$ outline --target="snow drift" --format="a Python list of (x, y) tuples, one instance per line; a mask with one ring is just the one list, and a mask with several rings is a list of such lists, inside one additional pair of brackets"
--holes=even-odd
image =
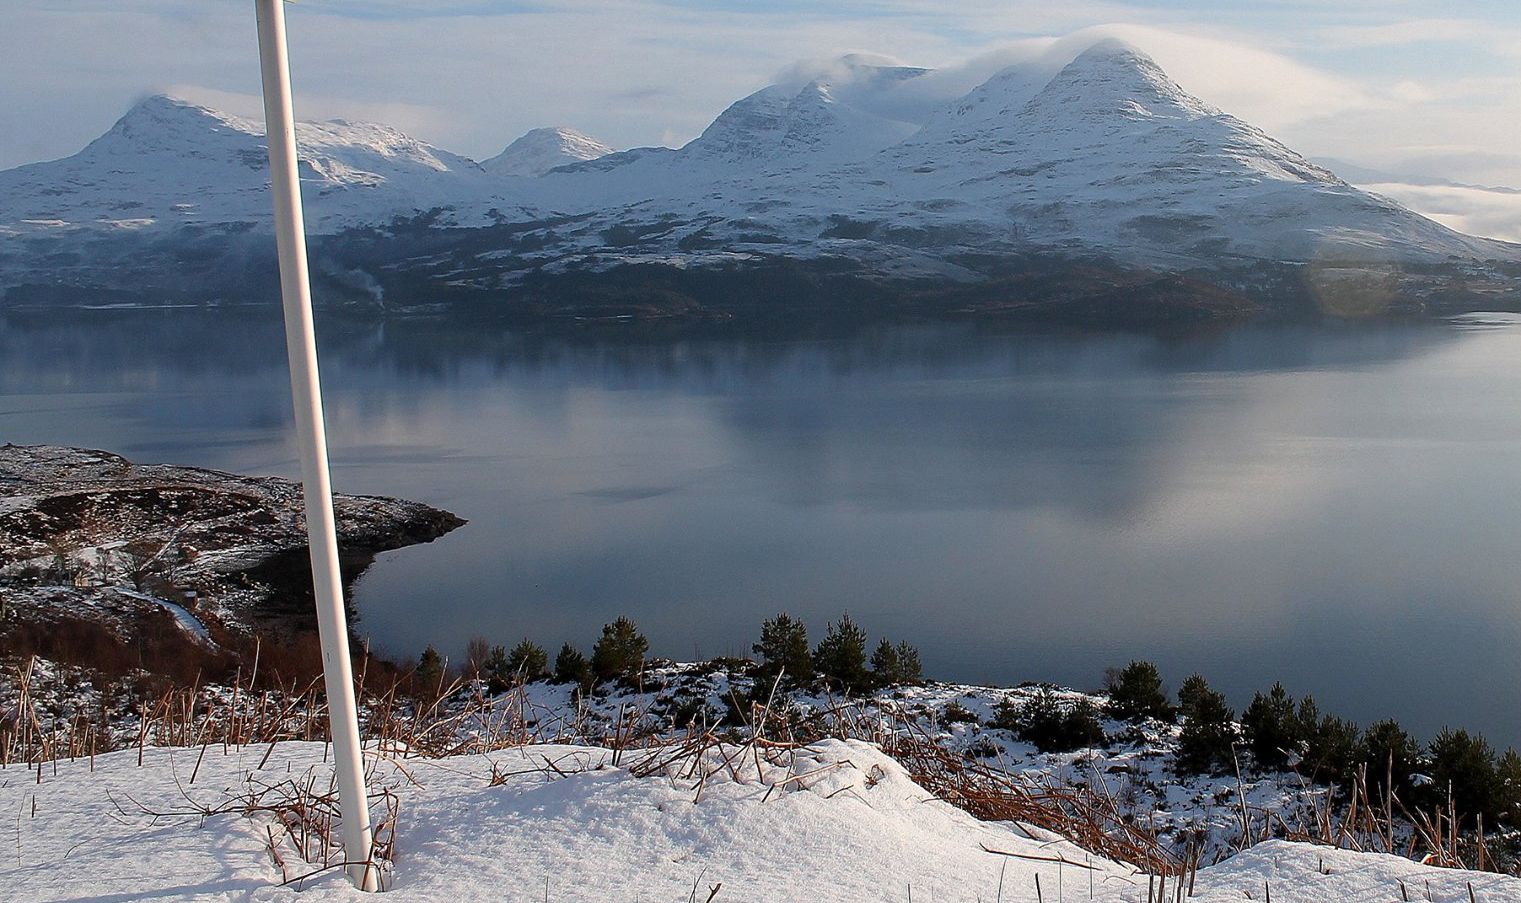
[[(580, 901), (646, 900), (829, 901), (1035, 899), (1037, 880), (1044, 899), (1146, 900), (1147, 876), (1035, 829), (979, 821), (926, 793), (890, 758), (863, 742), (825, 741), (804, 748), (788, 769), (719, 768), (700, 793), (678, 773), (636, 778), (601, 748), (534, 745), (494, 754), (436, 760), (402, 759), (370, 750), (374, 787), (395, 793), (399, 805), (388, 899), (454, 901), (465, 899)], [(243, 810), (228, 802), (272, 786), (307, 784), (324, 793), (331, 773), (321, 744), (286, 744), (200, 749), (149, 748), (140, 765), (135, 750), (58, 763), (37, 773), (12, 767), (0, 787), (0, 801), (16, 815), (14, 852), (0, 866), (0, 883), (11, 900), (367, 900), (346, 884), (340, 871), (302, 863), (293, 847), (301, 841), (269, 813)], [(1193, 898), (1207, 902), (1259, 898), (1266, 886), (1276, 899), (1346, 903), (1399, 898), (1401, 881), (1422, 899), (1467, 899), (1470, 885), (1478, 901), (1521, 900), (1521, 880), (1490, 874), (1437, 869), (1394, 858), (1271, 841), (1199, 873)]]

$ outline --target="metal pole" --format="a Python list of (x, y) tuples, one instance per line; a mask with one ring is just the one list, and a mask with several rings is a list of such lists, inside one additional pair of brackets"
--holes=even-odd
[(311, 303), (302, 207), (299, 191), (294, 123), (287, 52), (283, 0), (256, 0), (266, 130), (274, 203), (275, 225), (296, 430), (301, 457), (308, 538), (342, 820), (344, 848), (348, 875), (357, 887), (370, 891), (378, 889), (378, 873), (370, 864), (371, 832), (339, 564)]

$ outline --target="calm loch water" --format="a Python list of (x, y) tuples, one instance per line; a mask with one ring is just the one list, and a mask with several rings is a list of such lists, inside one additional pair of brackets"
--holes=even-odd
[[(1046, 680), (1093, 687), (1106, 667), (1140, 656), (1156, 660), (1173, 685), (1197, 669), (1241, 703), (1275, 679), (1360, 722), (1395, 714), (1426, 736), (1446, 723), (1480, 728), (1504, 746), (1521, 740), (1521, 319), (1498, 315), (1435, 323), (1245, 328), (1191, 337), (1032, 335), (961, 325), (879, 327), (808, 339), (670, 335), (543, 337), (421, 321), (319, 322), (336, 486), (345, 491), (407, 496), (456, 511), (471, 523), (437, 543), (386, 554), (357, 585), (358, 630), (390, 654), (412, 655), (428, 642), (457, 655), (470, 636), (589, 644), (603, 622), (627, 612), (650, 634), (655, 654), (684, 657), (746, 652), (763, 617), (788, 609), (816, 630), (846, 609), (872, 633), (916, 642), (933, 676), (979, 682)], [(64, 443), (113, 449), (135, 459), (296, 476), (280, 325), (272, 316), (185, 311), (85, 312), (0, 319), (0, 441)]]

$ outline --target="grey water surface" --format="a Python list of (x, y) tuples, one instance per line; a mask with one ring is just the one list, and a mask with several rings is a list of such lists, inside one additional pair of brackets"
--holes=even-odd
[[(762, 619), (784, 609), (803, 617), (815, 635), (845, 610), (873, 635), (913, 641), (933, 677), (979, 682), (1042, 680), (1096, 687), (1106, 666), (1150, 657), (1173, 685), (1200, 670), (1241, 705), (1274, 679), (1359, 722), (1394, 715), (1426, 737), (1447, 723), (1482, 730), (1503, 747), (1521, 740), (1521, 319), (1497, 314), (1436, 322), (1243, 327), (1186, 336), (1034, 334), (965, 324), (872, 326), (799, 337), (618, 331), (540, 337), (476, 322), (318, 320), (336, 487), (342, 491), (407, 496), (458, 512), (470, 524), (433, 544), (385, 554), (355, 587), (359, 631), (390, 655), (413, 656), (427, 643), (457, 657), (469, 637), (589, 646), (604, 621), (628, 613), (649, 633), (654, 654), (680, 658), (746, 653)], [(296, 477), (279, 319), (242, 313), (172, 310), (62, 312), (0, 319), (0, 441), (95, 446), (140, 459)]]

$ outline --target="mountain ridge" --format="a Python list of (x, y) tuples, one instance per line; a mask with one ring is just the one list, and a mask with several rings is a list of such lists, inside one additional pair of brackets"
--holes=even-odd
[[(903, 119), (900, 91), (920, 83), (927, 71), (857, 58), (756, 91), (726, 108), (700, 136), (682, 147), (619, 151), (566, 127), (533, 130), (481, 164), (383, 126), (337, 120), (299, 125), (303, 189), (313, 236), (389, 236), (408, 283), (508, 298), (632, 265), (727, 272), (772, 262), (848, 270), (867, 282), (956, 293), (1034, 255), (1110, 261), (1120, 267), (1177, 273), (1331, 262), (1421, 268), (1467, 261), (1521, 262), (1521, 247), (1456, 232), (1342, 180), (1261, 131), (1183, 91), (1147, 54), (1124, 42), (1102, 41), (1089, 46), (1048, 77), (1010, 66), (923, 118)], [(173, 98), (155, 97), (132, 108), (112, 129), (73, 157), (0, 172), (0, 232), (34, 239), (54, 252), (91, 234), (131, 232), (168, 248), (178, 230), (267, 228), (269, 214), (260, 125)], [(0, 253), (0, 287), (57, 278), (27, 249)], [(333, 265), (374, 282), (372, 263)]]

